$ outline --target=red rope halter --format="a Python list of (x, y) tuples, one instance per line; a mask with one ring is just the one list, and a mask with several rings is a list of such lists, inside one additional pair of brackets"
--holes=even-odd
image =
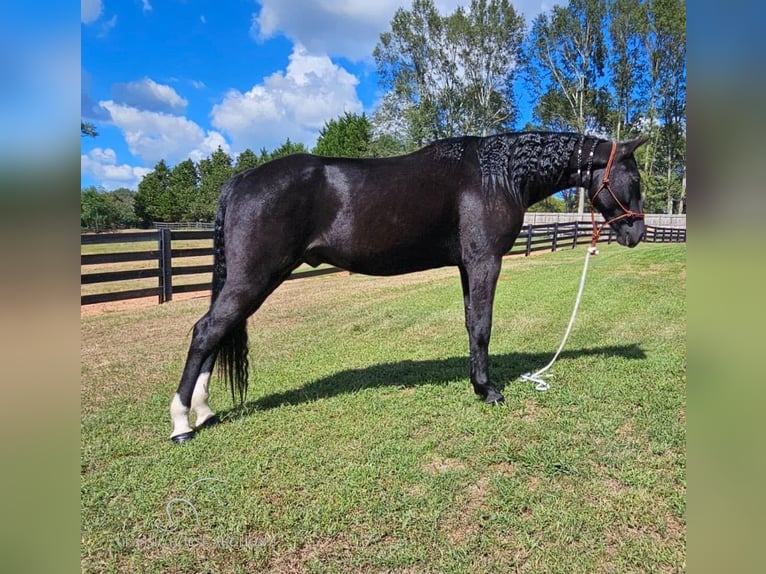
[[(593, 232), (591, 243), (591, 247), (595, 248), (601, 233), (604, 227), (616, 221), (629, 217), (644, 218), (644, 213), (635, 212), (625, 207), (612, 190), (610, 184), (610, 179), (611, 171), (617, 148), (617, 143), (612, 141), (610, 155), (605, 169), (605, 173), (601, 183), (597, 191), (590, 200), (590, 204)], [(624, 213), (609, 220), (604, 222), (597, 229), (595, 218), (595, 209), (594, 202), (603, 189), (606, 189)]]

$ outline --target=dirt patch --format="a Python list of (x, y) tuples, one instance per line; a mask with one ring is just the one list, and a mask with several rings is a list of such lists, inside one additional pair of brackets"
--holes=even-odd
[(545, 413), (548, 409), (540, 405), (535, 401), (530, 399), (525, 401), (522, 408), (518, 414), (520, 418), (530, 421), (537, 421), (540, 415)]
[[(81, 305), (81, 317), (85, 317), (97, 315), (104, 313), (124, 311), (129, 311), (157, 306), (158, 302), (157, 296), (147, 297), (86, 305)], [(184, 301), (192, 299), (210, 299), (210, 291), (202, 291), (200, 292), (174, 294), (172, 302)]]
[(496, 463), (489, 466), (489, 470), (493, 475), (502, 476), (509, 476), (515, 474), (515, 469), (514, 465), (508, 462), (499, 462), (501, 463)]
[(331, 557), (336, 561), (342, 557), (344, 562), (350, 561), (353, 556), (353, 546), (346, 536), (341, 535), (335, 538), (321, 538), (281, 553), (269, 562), (269, 572), (290, 573), (299, 573), (313, 571), (313, 568), (307, 568), (311, 563), (320, 564), (326, 564)]
[(465, 502), (459, 505), (459, 512), (456, 513), (451, 520), (446, 521), (445, 526), (447, 539), (453, 544), (458, 545), (464, 543), (468, 538), (477, 534), (480, 529), (476, 516), (483, 506), (486, 497), (489, 484), (489, 477), (483, 476), (475, 483), (468, 486), (465, 490), (464, 496)]
[(426, 472), (432, 475), (440, 474), (451, 471), (461, 471), (466, 469), (466, 465), (461, 461), (457, 459), (447, 458), (436, 456), (432, 461), (423, 467)]

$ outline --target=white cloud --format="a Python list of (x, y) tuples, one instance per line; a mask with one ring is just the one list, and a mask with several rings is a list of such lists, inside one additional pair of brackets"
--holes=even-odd
[(111, 190), (121, 187), (136, 189), (141, 179), (152, 170), (147, 168), (125, 164), (118, 165), (115, 151), (110, 148), (94, 148), (87, 153), (81, 155), (81, 172), (90, 176), (106, 189)]
[(142, 0), (142, 9), (144, 13), (151, 11), (152, 11), (152, 6), (149, 0)]
[[(261, 9), (252, 15), (251, 36), (260, 41), (283, 34), (297, 44), (304, 45), (311, 53), (324, 53), (333, 56), (342, 56), (354, 61), (369, 59), (381, 33), (389, 29), (392, 18), (398, 8), (411, 9), (412, 3), (408, 0), (319, 0), (312, 2), (301, 0), (256, 0)], [(514, 6), (529, 22), (542, 11), (565, 2), (533, 0), (514, 0)], [(435, 0), (436, 7), (443, 14), (452, 13), (459, 6), (470, 7), (470, 0)]]
[(297, 45), (290, 57), (290, 62), (285, 72), (276, 72), (243, 94), (236, 89), (228, 92), (221, 103), (214, 106), (210, 116), (212, 125), (230, 135), (235, 149), (244, 149), (248, 147), (256, 151), (263, 147), (271, 149), (281, 144), (288, 137), (295, 142), (302, 142), (310, 147), (315, 141), (319, 130), (326, 122), (346, 112), (357, 113), (362, 112), (362, 105), (356, 94), (357, 78), (325, 56), (312, 55), (304, 47)]
[(160, 112), (181, 112), (186, 108), (188, 101), (180, 96), (172, 87), (157, 83), (149, 78), (127, 83), (119, 83), (112, 86), (112, 94), (115, 101), (121, 104), (145, 110)]
[(88, 24), (97, 20), (101, 15), (103, 8), (101, 0), (81, 0), (81, 23)]
[(403, 4), (402, 0), (378, 0), (374, 3), (367, 0), (322, 0), (315, 2), (306, 2), (302, 0), (257, 0), (261, 7), (259, 12), (253, 15), (251, 35), (258, 40), (264, 40), (282, 33), (296, 43), (304, 46), (313, 53), (325, 53), (334, 56), (344, 56), (354, 60), (369, 58), (381, 31), (385, 30), (396, 9)]
[(214, 131), (206, 131), (194, 122), (184, 117), (158, 112), (144, 110), (110, 101), (100, 101), (100, 105), (109, 111), (113, 122), (122, 132), (131, 154), (141, 158), (149, 164), (154, 164), (162, 158), (171, 165), (190, 157), (205, 157), (219, 145), (228, 153), (230, 148), (222, 135)]

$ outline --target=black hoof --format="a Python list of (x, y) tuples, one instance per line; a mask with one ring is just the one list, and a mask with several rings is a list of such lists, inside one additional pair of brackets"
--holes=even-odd
[(193, 439), (195, 435), (195, 431), (188, 431), (188, 432), (177, 435), (171, 437), (171, 440), (176, 444), (182, 444), (189, 441)]
[(217, 414), (214, 414), (199, 425), (195, 427), (196, 431), (214, 426), (220, 423), (221, 421)]
[(500, 392), (492, 390), (484, 397), (484, 402), (488, 404), (496, 405), (500, 405), (504, 404), (504, 397)]

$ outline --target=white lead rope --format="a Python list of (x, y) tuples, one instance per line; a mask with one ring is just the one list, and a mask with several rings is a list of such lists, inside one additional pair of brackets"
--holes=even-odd
[[(581, 299), (586, 277), (589, 259), (591, 255), (597, 255), (598, 251), (596, 247), (590, 246), (587, 251), (577, 296), (570, 320), (563, 338), (555, 354), (549, 363), (544, 367), (534, 373), (526, 373), (520, 376), (520, 380), (525, 381), (531, 381), (535, 383), (535, 389), (539, 391), (546, 391), (550, 389), (550, 384), (544, 380), (543, 375), (554, 364), (564, 347), (571, 330)], [(553, 375), (546, 375), (550, 377)]]

